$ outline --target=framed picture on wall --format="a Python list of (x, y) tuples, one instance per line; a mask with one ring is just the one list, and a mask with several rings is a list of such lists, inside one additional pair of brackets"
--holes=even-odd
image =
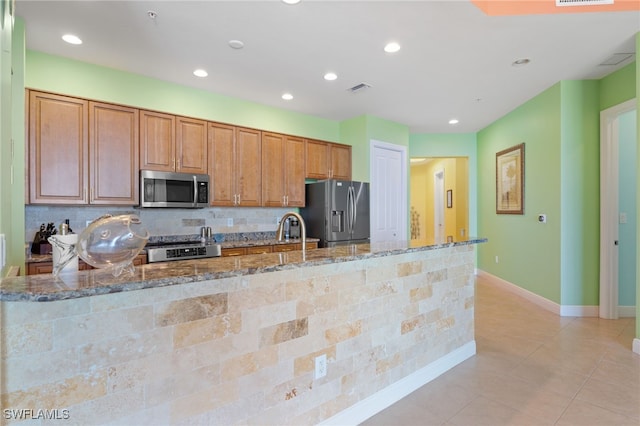
[(524, 143), (523, 143), (496, 153), (496, 214), (524, 214)]

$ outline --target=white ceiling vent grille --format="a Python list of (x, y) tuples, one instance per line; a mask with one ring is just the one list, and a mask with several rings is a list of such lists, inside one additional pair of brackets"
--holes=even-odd
[(635, 53), (615, 53), (606, 59), (601, 63), (598, 65), (605, 65), (614, 66), (619, 64), (633, 57)]
[(359, 93), (368, 89), (372, 86), (366, 83), (362, 82), (362, 83), (356, 85), (348, 89), (347, 90), (352, 93)]
[(556, 0), (556, 6), (580, 6), (601, 5), (614, 4), (614, 0)]

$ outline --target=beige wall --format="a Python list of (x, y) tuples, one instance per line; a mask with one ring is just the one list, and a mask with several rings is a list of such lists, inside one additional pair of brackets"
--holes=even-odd
[(469, 207), (468, 170), (468, 158), (464, 157), (454, 158), (429, 158), (426, 162), (412, 165), (410, 172), (411, 176), (410, 205), (419, 216), (420, 238), (413, 238), (418, 241), (431, 242), (434, 238), (434, 176), (437, 171), (444, 170), (445, 176), (445, 192), (443, 201), (446, 207), (446, 190), (452, 190), (453, 198), (452, 208), (445, 208), (445, 236), (461, 237), (464, 229), (464, 236), (468, 236)]

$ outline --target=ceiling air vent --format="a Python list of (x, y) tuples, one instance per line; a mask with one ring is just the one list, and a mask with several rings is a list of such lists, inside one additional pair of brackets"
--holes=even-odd
[(614, 0), (556, 0), (556, 6), (580, 6), (601, 5), (614, 4)]
[(619, 64), (633, 57), (635, 53), (615, 53), (598, 65), (605, 65), (614, 66)]
[(347, 90), (352, 93), (359, 93), (366, 90), (366, 89), (371, 88), (371, 85), (363, 82), (361, 83), (356, 85), (348, 89)]

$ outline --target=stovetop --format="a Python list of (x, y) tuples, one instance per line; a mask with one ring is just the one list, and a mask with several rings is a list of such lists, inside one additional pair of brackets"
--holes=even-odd
[(145, 247), (147, 254), (147, 263), (204, 258), (218, 257), (221, 256), (221, 248), (219, 244), (203, 244), (199, 241), (166, 242), (160, 242), (148, 243)]

